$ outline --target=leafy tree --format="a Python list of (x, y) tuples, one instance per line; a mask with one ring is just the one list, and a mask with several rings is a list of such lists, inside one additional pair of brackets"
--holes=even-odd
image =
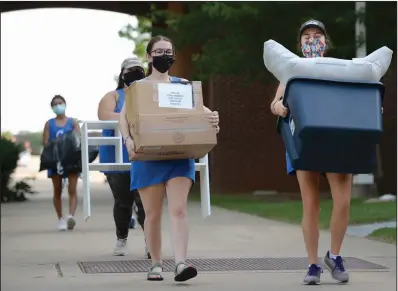
[(125, 38), (135, 43), (135, 48), (132, 53), (138, 57), (144, 64), (144, 66), (147, 66), (146, 53), (146, 47), (151, 37), (152, 25), (151, 19), (145, 16), (137, 16), (138, 23), (134, 28), (130, 23), (125, 26), (118, 32), (120, 37)]
[(5, 137), (3, 132), (0, 141), (0, 202), (10, 202), (25, 201), (26, 199), (25, 193), (32, 194), (36, 193), (31, 187), (30, 185), (23, 180), (21, 181), (15, 182), (13, 186), (10, 185), (12, 181), (11, 176), (17, 167), (19, 156), (23, 149), (21, 145), (13, 142), (13, 141)]
[(1, 133), (1, 137), (10, 141), (12, 141), (14, 137), (15, 136), (11, 133), (13, 132), (7, 131)]
[[(355, 37), (355, 22), (358, 16), (367, 21), (374, 23), (375, 17), (367, 17), (375, 11), (383, 19), (387, 19), (392, 23), (385, 24), (396, 28), (396, 2), (376, 2), (372, 4), (366, 15), (355, 15), (355, 2), (252, 2), (185, 2), (187, 13), (182, 15), (170, 13), (164, 10), (151, 11), (152, 19), (164, 19), (169, 28), (157, 32), (171, 36), (177, 47), (198, 47), (198, 53), (193, 56), (196, 78), (205, 79), (213, 75), (237, 75), (251, 78), (271, 76), (266, 70), (262, 61), (263, 43), (269, 39), (273, 39), (294, 52), (299, 53), (298, 40), (298, 29), (304, 21), (315, 18), (325, 23), (328, 33), (332, 40), (333, 45), (329, 52), (329, 56), (348, 59), (354, 57), (357, 44)], [(380, 43), (380, 38), (392, 44), (396, 42), (396, 32), (387, 36), (388, 29), (375, 35), (383, 34), (383, 38), (377, 37), (367, 38), (373, 40), (378, 39), (376, 46), (380, 47), (386, 43)], [(140, 30), (125, 29), (120, 35), (129, 39), (138, 39), (132, 34)], [(378, 18), (379, 27), (384, 23)], [(367, 46), (374, 47), (374, 42)]]
[(339, 3), (331, 2), (314, 3), (306, 2), (192, 2), (187, 4), (188, 13), (181, 15), (167, 13), (167, 23), (170, 29), (171, 36), (178, 47), (195, 46), (201, 48), (193, 59), (198, 76), (202, 79), (214, 75), (238, 75), (252, 78), (270, 75), (266, 70), (262, 61), (263, 43), (269, 39), (274, 39), (292, 51), (298, 53), (298, 31), (300, 26), (304, 21), (314, 18), (324, 22), (333, 40), (334, 48), (329, 52), (334, 56), (344, 57), (352, 56), (355, 51), (355, 23), (354, 2), (343, 2)]
[(135, 55), (143, 62), (145, 68), (147, 68), (148, 63), (146, 57), (146, 47), (152, 35), (162, 34), (164, 30), (153, 25), (153, 23), (162, 24), (166, 22), (166, 18), (167, 14), (165, 10), (160, 9), (159, 6), (165, 7), (164, 3), (152, 4), (151, 3), (149, 12), (145, 15), (137, 16), (137, 25), (133, 27), (130, 23), (120, 29), (118, 33), (121, 38), (125, 38), (135, 43), (135, 49), (131, 52)]
[(364, 20), (367, 27), (367, 49), (368, 53), (369, 53), (381, 47), (382, 46), (386, 46), (393, 50), (396, 57), (397, 43), (397, 2), (388, 2), (382, 1), (378, 2), (374, 2), (366, 1), (366, 10), (367, 12)]
[[(148, 64), (146, 57), (146, 47), (151, 37), (152, 26), (152, 22), (150, 17), (146, 16), (137, 16), (138, 21), (136, 26), (133, 26), (130, 24), (125, 25), (122, 29), (120, 29), (118, 33), (121, 38), (125, 38), (131, 41), (135, 44), (135, 47), (131, 54), (135, 55), (142, 62), (145, 68), (147, 68)], [(118, 81), (119, 76), (115, 74), (114, 79), (118, 85)]]
[(17, 164), (21, 150), (21, 147), (17, 144), (6, 138), (1, 135), (0, 144), (0, 191), (1, 201), (3, 202), (6, 198), (9, 192), (8, 187), (11, 179), (11, 175), (17, 167)]

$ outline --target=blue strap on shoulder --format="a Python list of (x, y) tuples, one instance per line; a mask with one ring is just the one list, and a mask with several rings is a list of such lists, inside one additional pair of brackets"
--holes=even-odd
[(121, 110), (121, 107), (122, 109), (124, 103), (125, 95), (124, 89), (119, 89), (117, 90), (118, 96), (116, 108), (120, 110)]
[(74, 123), (75, 119), (70, 117), (69, 116), (68, 122), (66, 126), (69, 125), (72, 130), (74, 129)]
[(56, 119), (52, 118), (48, 120), (49, 126), (49, 128), (52, 128), (54, 124), (55, 120)]
[(181, 78), (171, 76), (170, 79), (172, 83), (181, 83), (182, 79), (181, 81)]

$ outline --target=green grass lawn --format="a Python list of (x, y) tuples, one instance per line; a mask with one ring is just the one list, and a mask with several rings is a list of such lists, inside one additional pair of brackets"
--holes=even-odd
[[(257, 198), (250, 195), (243, 196), (223, 195), (212, 195), (211, 200), (212, 205), (236, 211), (259, 216), (270, 219), (299, 224), (301, 223), (302, 209), (301, 201), (271, 202), (267, 201), (263, 198)], [(389, 221), (397, 217), (396, 202), (368, 203), (364, 203), (364, 199), (352, 199), (351, 207), (350, 224), (360, 224), (376, 222)], [(321, 208), (319, 222), (321, 228), (328, 229), (332, 208), (332, 200), (323, 200), (321, 203)], [(194, 194), (191, 199), (199, 200), (199, 194)]]
[(397, 242), (397, 228), (382, 228), (377, 230), (376, 230), (369, 235), (368, 237), (372, 239), (374, 239), (388, 243), (391, 243), (396, 244)]

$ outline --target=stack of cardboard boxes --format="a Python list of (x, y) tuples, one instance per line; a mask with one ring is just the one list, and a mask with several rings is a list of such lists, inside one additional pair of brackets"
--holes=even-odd
[(146, 80), (133, 83), (126, 91), (125, 106), (131, 135), (134, 140), (136, 148), (136, 152), (144, 154), (138, 156), (135, 160), (167, 160), (193, 158), (196, 159), (204, 157), (217, 143), (216, 130), (209, 121), (209, 116), (213, 113), (206, 113), (203, 104), (203, 99), (201, 82), (173, 83), (162, 83)]

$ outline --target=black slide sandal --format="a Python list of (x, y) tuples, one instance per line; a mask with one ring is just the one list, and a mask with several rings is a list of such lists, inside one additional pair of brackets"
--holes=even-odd
[[(197, 276), (198, 272), (197, 271), (193, 266), (188, 266), (184, 264), (186, 263), (181, 262), (176, 265), (175, 272), (175, 276), (174, 280), (177, 282), (183, 282), (191, 279)], [(180, 265), (184, 265), (184, 267), (178, 274), (178, 268)]]

